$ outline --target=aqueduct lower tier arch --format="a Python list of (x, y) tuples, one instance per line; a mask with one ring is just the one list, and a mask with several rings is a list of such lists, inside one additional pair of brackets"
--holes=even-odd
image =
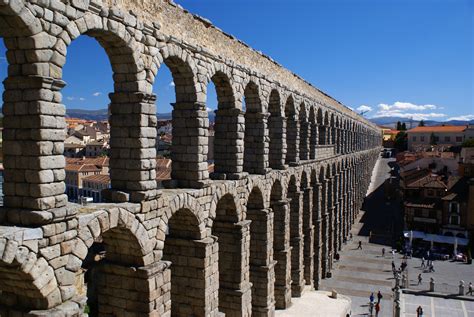
[[(381, 133), (378, 128), (267, 57), (169, 1), (143, 0), (86, 0), (60, 1), (0, 0), (0, 34), (7, 48), (8, 76), (3, 97), (4, 205), (0, 210), (0, 316), (81, 316), (85, 311), (104, 316), (218, 316), (220, 311), (229, 316), (272, 316), (274, 310), (289, 307), (292, 297), (301, 295), (305, 285), (319, 286), (319, 282), (331, 272), (333, 256), (348, 233), (361, 205), (381, 143)], [(62, 73), (72, 41), (85, 35), (94, 37), (107, 51), (114, 75), (114, 91), (110, 92), (110, 117), (111, 131), (110, 172), (112, 189), (104, 194), (110, 203), (82, 207), (68, 203), (64, 190), (64, 170), (65, 108), (62, 102)], [(163, 63), (170, 67), (176, 87), (176, 102), (173, 107), (172, 179), (165, 190), (158, 190), (156, 180), (156, 96), (152, 94), (152, 86)], [(208, 174), (209, 134), (210, 124), (206, 104), (207, 85), (212, 81), (216, 85), (219, 105), (216, 112), (215, 173)]]

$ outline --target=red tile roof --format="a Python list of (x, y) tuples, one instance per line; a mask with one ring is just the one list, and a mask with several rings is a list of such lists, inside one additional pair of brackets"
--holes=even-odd
[(407, 131), (407, 132), (414, 133), (429, 133), (433, 132), (444, 133), (448, 132), (455, 133), (463, 132), (466, 128), (466, 126), (441, 125), (443, 126), (430, 126), (416, 127)]
[(105, 184), (110, 184), (110, 176), (105, 174), (100, 174), (96, 175), (93, 175), (83, 178), (83, 181)]

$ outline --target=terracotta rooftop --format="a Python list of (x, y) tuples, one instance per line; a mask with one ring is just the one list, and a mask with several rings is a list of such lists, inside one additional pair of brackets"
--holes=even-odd
[(110, 184), (110, 176), (105, 174), (100, 174), (96, 175), (93, 175), (83, 178), (83, 181), (93, 182), (97, 183), (106, 184)]
[(109, 166), (109, 158), (104, 156), (105, 157), (98, 157), (90, 158), (92, 157), (76, 158), (66, 158), (66, 165), (69, 165), (73, 164), (77, 165), (90, 164), (95, 165), (100, 167)]
[(93, 164), (66, 164), (65, 170), (67, 171), (78, 172), (99, 172), (102, 170)]
[(444, 126), (430, 126), (416, 127), (407, 131), (407, 132), (414, 133), (428, 133), (435, 132), (444, 133), (449, 132), (454, 133), (463, 132), (466, 128), (466, 126), (465, 126), (464, 126), (442, 125)]

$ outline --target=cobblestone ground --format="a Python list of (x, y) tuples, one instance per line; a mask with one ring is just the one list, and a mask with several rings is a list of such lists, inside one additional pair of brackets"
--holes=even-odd
[(454, 299), (449, 299), (426, 296), (420, 296), (405, 294), (403, 296), (404, 300), (404, 304), (402, 307), (403, 317), (416, 317), (416, 310), (418, 306), (422, 306), (423, 310), (424, 316), (449, 317), (474, 317), (474, 302)]
[[(381, 303), (381, 311), (379, 316), (392, 316), (393, 302), (392, 288), (394, 283), (391, 267), (392, 257), (390, 253), (391, 246), (369, 243), (369, 232), (381, 232), (392, 230), (391, 222), (398, 211), (395, 203), (387, 205), (383, 195), (383, 182), (389, 177), (391, 159), (379, 158), (375, 166), (364, 207), (352, 228), (353, 240), (342, 247), (340, 262), (335, 262), (331, 278), (322, 280), (321, 289), (326, 290), (335, 290), (342, 294), (350, 297), (352, 301), (352, 316), (363, 316), (369, 313), (369, 296), (373, 291), (374, 295), (380, 290), (383, 296)], [(357, 249), (358, 241), (362, 241), (362, 250)], [(386, 255), (382, 258), (381, 249), (386, 248)]]

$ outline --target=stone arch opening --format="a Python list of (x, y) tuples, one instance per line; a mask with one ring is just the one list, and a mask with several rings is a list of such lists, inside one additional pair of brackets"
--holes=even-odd
[(210, 78), (216, 90), (217, 100), (217, 110), (215, 110), (214, 135), (211, 139), (213, 140), (213, 152), (212, 157), (214, 161), (214, 173), (210, 176), (215, 179), (228, 179), (239, 178), (243, 170), (243, 153), (241, 150), (244, 146), (244, 120), (242, 110), (237, 108), (234, 92), (231, 82), (230, 76), (221, 71), (218, 71)]
[(299, 127), (297, 113), (296, 115), (295, 103), (293, 98), (290, 94), (285, 105), (286, 129), (286, 138), (287, 150), (285, 159), (287, 164), (292, 163), (296, 163), (298, 158), (299, 150), (299, 144), (298, 133)]
[(326, 132), (324, 124), (324, 117), (323, 112), (321, 108), (318, 108), (317, 115), (318, 135), (319, 136), (318, 140), (318, 144), (321, 145), (325, 145), (326, 143)]
[[(198, 219), (191, 210), (183, 208), (175, 212), (168, 221), (168, 230), (165, 238), (163, 252), (163, 260), (171, 263), (170, 270), (165, 271), (163, 284), (165, 313), (170, 311), (172, 316), (207, 316), (217, 312), (217, 303), (218, 297), (216, 281), (219, 274), (217, 264), (218, 259), (216, 238), (210, 237), (205, 238)], [(171, 303), (167, 302), (167, 298), (171, 299)]]
[[(82, 261), (79, 278), (81, 282), (76, 284), (76, 296), (88, 298), (84, 310), (89, 316), (118, 315), (125, 312), (132, 313), (138, 311), (146, 315), (152, 312), (151, 308), (147, 309), (143, 307), (153, 306), (159, 301), (158, 296), (154, 295), (147, 285), (152, 276), (144, 274), (147, 270), (145, 266), (151, 261), (150, 254), (129, 228), (122, 226), (117, 226), (106, 231), (94, 238), (93, 243), (89, 246), (87, 254)], [(111, 281), (120, 281), (125, 279), (128, 283), (111, 283)], [(74, 273), (67, 271), (63, 274), (71, 274), (74, 278)], [(117, 301), (122, 301), (123, 305), (117, 305)]]
[(213, 222), (212, 233), (218, 238), (219, 248), (219, 311), (223, 312), (227, 315), (238, 315), (245, 316), (250, 314), (251, 292), (250, 284), (248, 279), (249, 273), (249, 254), (244, 251), (249, 249), (250, 231), (250, 221), (241, 221), (237, 209), (234, 198), (231, 194), (225, 194), (218, 202), (216, 208), (216, 217)]
[(309, 155), (309, 159), (313, 160), (316, 159), (316, 153), (317, 153), (316, 149), (319, 141), (318, 138), (318, 128), (316, 122), (316, 116), (315, 112), (314, 107), (310, 107), (309, 120), (309, 126), (310, 134), (309, 143), (310, 141), (309, 148), (310, 152)]
[(299, 160), (308, 160), (310, 153), (310, 138), (311, 134), (308, 114), (305, 103), (300, 104), (299, 119), (299, 132), (300, 130), (299, 137)]
[[(107, 95), (109, 91), (114, 91), (113, 71), (111, 65), (110, 59), (100, 42), (91, 36), (86, 35), (77, 37), (67, 48), (67, 62), (63, 64), (62, 73), (62, 79), (68, 83), (61, 91), (65, 109), (75, 109), (98, 110), (99, 116), (91, 122), (83, 119), (66, 118), (66, 133), (64, 143), (65, 169), (64, 182), (68, 201), (76, 203), (80, 203), (83, 198), (91, 199), (97, 203), (103, 202), (102, 190), (111, 188), (111, 183), (109, 172), (110, 165), (109, 160), (110, 139), (109, 110), (110, 100)], [(56, 169), (52, 171), (57, 181), (61, 181), (60, 171)], [(92, 73), (97, 74), (91, 78)], [(89, 58), (93, 55), (94, 59)]]
[(274, 288), (274, 282), (275, 276), (274, 268), (275, 264), (273, 252), (273, 214), (271, 209), (265, 208), (263, 195), (259, 187), (254, 187), (251, 192), (247, 202), (247, 219), (252, 221), (250, 227), (250, 255), (249, 259), (250, 271), (250, 281), (252, 284), (252, 315), (259, 316), (265, 315), (266, 316), (271, 315), (275, 307)]
[(269, 101), (269, 110), (270, 116), (268, 120), (269, 140), (269, 163), (271, 168), (276, 169), (283, 169), (285, 164), (286, 150), (286, 144), (285, 140), (286, 136), (286, 122), (282, 114), (280, 95), (276, 89), (273, 89), (270, 94)]
[[(166, 187), (171, 184), (166, 180), (172, 178), (179, 187), (200, 187), (203, 181), (209, 178), (207, 163), (207, 154), (202, 148), (209, 143), (207, 138), (209, 125), (207, 118), (206, 104), (197, 102), (195, 78), (191, 65), (180, 57), (174, 56), (167, 56), (163, 61), (155, 78), (154, 88), (158, 97), (158, 113), (172, 113), (171, 119), (158, 117), (157, 144), (157, 156), (159, 160), (157, 164), (157, 177), (158, 187)], [(163, 104), (163, 100), (168, 100), (170, 104)], [(168, 167), (171, 163), (171, 174)]]
[(303, 259), (304, 243), (302, 220), (302, 200), (303, 196), (297, 183), (296, 177), (292, 174), (288, 186), (288, 192), (287, 196), (290, 202), (290, 244), (292, 248), (291, 253), (291, 278), (292, 282), (291, 286), (292, 292), (292, 297), (300, 297), (303, 291), (305, 283), (304, 278), (304, 263)]
[(263, 174), (266, 172), (268, 165), (268, 158), (267, 149), (268, 145), (266, 139), (266, 130), (267, 116), (263, 114), (262, 104), (259, 93), (259, 87), (255, 83), (251, 81), (247, 85), (244, 91), (244, 96), (243, 109), (245, 106), (245, 114), (244, 155), (244, 171), (253, 174)]
[[(73, 44), (78, 38), (85, 36), (92, 37), (102, 46), (106, 53), (112, 69), (114, 84), (114, 91), (109, 94), (110, 102), (108, 109), (110, 128), (109, 172), (110, 176), (110, 186), (113, 190), (127, 193), (123, 195), (114, 195), (111, 190), (106, 192), (105, 199), (109, 201), (129, 201), (138, 202), (152, 198), (156, 195), (156, 175), (155, 171), (156, 149), (156, 114), (155, 97), (151, 92), (151, 86), (146, 80), (146, 72), (143, 61), (138, 57), (141, 51), (140, 47), (134, 40), (128, 31), (122, 32), (115, 31), (104, 28), (102, 20), (93, 18), (89, 20), (87, 14), (77, 20), (70, 22), (69, 29), (65, 31), (64, 37), (70, 36)], [(67, 49), (69, 44), (59, 37), (54, 47), (57, 58), (52, 60), (50, 64), (58, 66), (58, 77), (62, 77), (62, 69), (67, 59)], [(77, 24), (85, 24), (85, 29), (78, 29)]]

